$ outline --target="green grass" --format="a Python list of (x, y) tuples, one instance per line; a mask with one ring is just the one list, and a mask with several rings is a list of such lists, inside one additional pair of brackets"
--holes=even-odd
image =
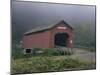
[[(29, 73), (44, 72), (59, 71), (72, 70), (76, 70), (87, 69), (91, 69), (95, 68), (95, 63), (81, 62), (81, 61), (77, 59), (73, 59), (67, 57), (71, 54), (69, 52), (69, 50), (66, 54), (62, 52), (60, 52), (54, 49), (40, 48), (33, 48), (33, 51), (35, 51), (31, 54), (24, 55), (23, 53), (23, 49), (21, 48), (19, 47), (21, 46), (16, 45), (18, 46), (13, 46), (12, 51), (12, 58), (11, 73), (14, 74), (22, 74)], [(43, 51), (43, 53), (41, 54), (37, 54), (36, 52), (38, 51)], [(66, 57), (68, 58), (61, 59), (63, 58), (60, 58), (62, 55)], [(94, 50), (92, 47), (91, 50)]]
[(96, 52), (96, 48), (94, 47), (87, 48), (89, 47), (85, 48), (82, 48), (91, 52)]
[(12, 63), (11, 70), (12, 74), (17, 74), (28, 73), (43, 72), (59, 71), (69, 70), (86, 69), (93, 68), (90, 66), (94, 65), (94, 64), (83, 62), (78, 61), (80, 60), (70, 59), (72, 58), (62, 59), (58, 60), (60, 59), (55, 59), (55, 57), (51, 56), (53, 57), (46, 56), (40, 57), (42, 56), (33, 56), (35, 57), (27, 58), (17, 59), (13, 60), (12, 58)]
[(92, 47), (88, 50), (91, 52), (96, 52), (96, 48)]
[(46, 56), (56, 56), (61, 55), (60, 52), (59, 52), (53, 48), (33, 48), (33, 50), (36, 55), (40, 55), (41, 54), (39, 54), (35, 53), (38, 51), (43, 51), (43, 53), (41, 55)]
[(79, 46), (75, 48), (79, 48), (87, 50), (91, 52), (96, 52), (96, 47), (89, 47)]
[[(23, 49), (19, 47), (14, 47), (12, 51), (13, 51), (12, 54), (12, 58), (15, 59), (28, 58), (36, 56), (58, 56), (67, 55), (71, 55), (71, 52), (69, 51), (64, 52), (66, 51), (57, 51), (56, 49), (52, 48), (33, 48), (32, 51), (34, 53), (30, 54), (25, 54), (27, 55), (23, 54)], [(44, 53), (37, 53), (38, 51), (42, 51)]]

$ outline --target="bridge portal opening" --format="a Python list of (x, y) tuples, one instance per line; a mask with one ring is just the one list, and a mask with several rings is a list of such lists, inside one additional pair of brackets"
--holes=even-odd
[(68, 39), (69, 37), (67, 33), (58, 33), (55, 35), (55, 39), (54, 42), (55, 46), (62, 46), (67, 47), (68, 41)]

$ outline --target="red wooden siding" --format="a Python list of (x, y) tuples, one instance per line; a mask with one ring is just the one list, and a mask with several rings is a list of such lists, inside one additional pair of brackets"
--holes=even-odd
[[(22, 42), (23, 40), (22, 44), (23, 48), (31, 48), (35, 47), (44, 48), (53, 48), (55, 46), (54, 43), (55, 35), (58, 33), (67, 33), (69, 37), (68, 39), (67, 46), (68, 47), (73, 47), (73, 43), (69, 42), (72, 40), (73, 40), (73, 30), (71, 28), (67, 27), (62, 23), (58, 24), (60, 25), (57, 25), (51, 29), (47, 30), (43, 32), (39, 32), (28, 35), (24, 35), (23, 38)], [(60, 29), (57, 27), (66, 27), (66, 29)]]

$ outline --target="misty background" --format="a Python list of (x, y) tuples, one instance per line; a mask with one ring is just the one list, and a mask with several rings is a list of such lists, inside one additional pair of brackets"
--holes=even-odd
[(24, 33), (29, 30), (40, 25), (44, 25), (45, 23), (45, 25), (49, 23), (53, 23), (57, 21), (64, 20), (71, 26), (74, 28), (74, 46), (77, 47), (81, 46), (88, 47), (95, 47), (95, 6), (91, 6), (85, 5), (87, 6), (81, 5), (76, 5), (64, 4), (60, 4), (42, 3), (30, 2), (16, 1), (12, 1), (11, 15), (12, 19), (12, 39), (13, 43), (19, 43), (22, 39)]

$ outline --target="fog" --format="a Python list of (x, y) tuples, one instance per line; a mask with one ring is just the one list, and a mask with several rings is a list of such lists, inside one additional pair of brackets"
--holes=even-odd
[(78, 5), (62, 4), (56, 4), (52, 3), (54, 4), (48, 3), (39, 3), (18, 1), (12, 1), (12, 8), (11, 12), (12, 22), (12, 32), (14, 36), (13, 38), (21, 38), (24, 32), (26, 32), (26, 31), (35, 27), (39, 25), (48, 24), (46, 23), (51, 23), (52, 21), (55, 22), (59, 20), (60, 22), (60, 20), (64, 20), (70, 25), (74, 28), (77, 26), (80, 26), (86, 24), (88, 24), (92, 27), (90, 28), (94, 28), (95, 26), (95, 6), (91, 6), (85, 5), (87, 6), (82, 5)]

